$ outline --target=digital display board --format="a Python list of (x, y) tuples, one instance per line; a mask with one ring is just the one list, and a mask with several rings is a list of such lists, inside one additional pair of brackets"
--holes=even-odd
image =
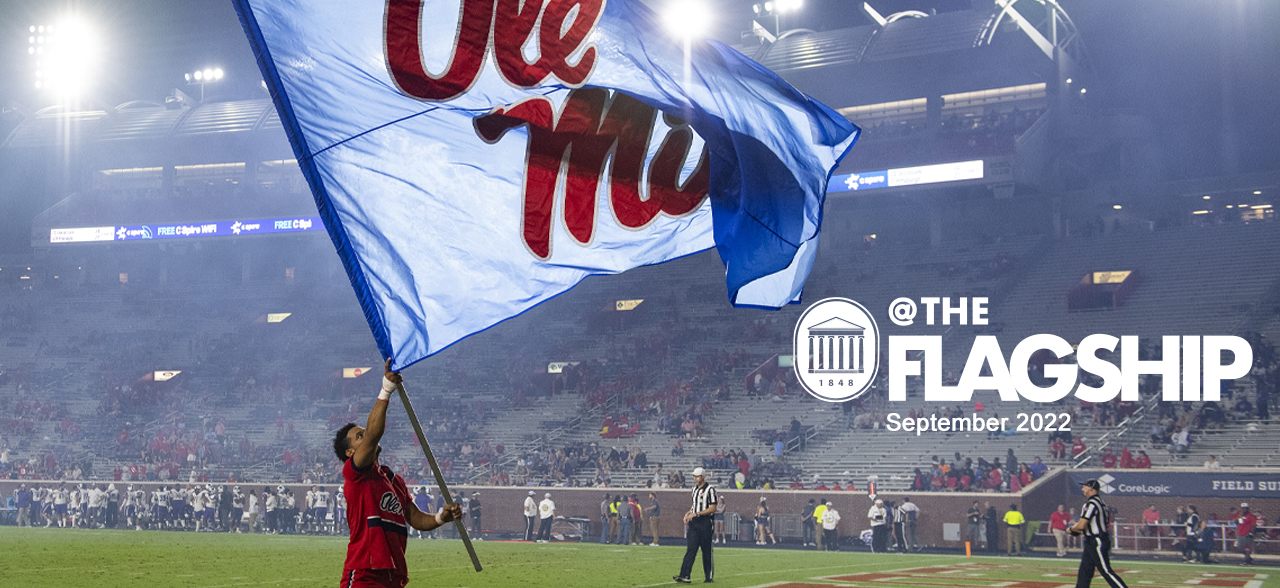
[(984, 166), (982, 160), (969, 161), (853, 173), (832, 176), (828, 186), (828, 193), (860, 191), (882, 188), (899, 187), (979, 179), (984, 178)]
[(72, 243), (192, 238), (199, 237), (232, 237), (276, 233), (292, 233), (324, 230), (320, 217), (289, 217), (284, 218), (226, 221), (203, 223), (136, 225), (70, 228), (53, 228), (50, 233), (50, 243)]

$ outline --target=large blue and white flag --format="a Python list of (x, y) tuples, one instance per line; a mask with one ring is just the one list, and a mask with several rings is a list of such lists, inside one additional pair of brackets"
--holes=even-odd
[(827, 179), (858, 136), (858, 129), (829, 108), (808, 98), (762, 67), (718, 42), (699, 39), (687, 44), (668, 35), (653, 12), (631, 0), (234, 0), (328, 232), (338, 249), (381, 351), (398, 370), (569, 289), (588, 275), (615, 273), (716, 247), (726, 267), (728, 292), (735, 305), (776, 308), (797, 301), (814, 259)]

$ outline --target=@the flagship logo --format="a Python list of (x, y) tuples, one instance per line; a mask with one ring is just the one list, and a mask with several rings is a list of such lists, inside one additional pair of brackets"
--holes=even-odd
[(836, 402), (852, 399), (866, 392), (874, 382), (879, 365), (879, 332), (877, 324), (868, 311), (857, 302), (843, 298), (827, 298), (814, 304), (803, 313), (795, 328), (793, 346), (793, 366), (798, 380), (809, 393), (822, 400)]

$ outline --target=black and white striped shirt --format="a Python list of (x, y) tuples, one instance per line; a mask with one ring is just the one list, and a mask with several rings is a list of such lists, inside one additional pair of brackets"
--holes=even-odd
[(692, 492), (693, 503), (689, 513), (697, 514), (709, 508), (714, 505), (718, 504), (718, 498), (715, 489), (709, 483), (701, 487), (695, 487)]
[(1086, 522), (1084, 530), (1084, 535), (1090, 537), (1095, 537), (1108, 532), (1108, 528), (1109, 518), (1106, 507), (1099, 495), (1095, 495), (1087, 500), (1082, 510), (1081, 516)]

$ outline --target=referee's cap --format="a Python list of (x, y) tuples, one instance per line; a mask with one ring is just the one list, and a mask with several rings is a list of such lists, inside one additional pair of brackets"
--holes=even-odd
[(1100, 491), (1101, 486), (1098, 480), (1094, 479), (1090, 479), (1082, 484), (1083, 487), (1091, 488), (1097, 491)]
[(546, 498), (550, 498), (551, 496), (551, 494), (549, 493), (545, 493), (544, 496)]
[(705, 475), (705, 470), (701, 467), (697, 467), (692, 471), (692, 475), (696, 477)]
[(531, 490), (527, 492), (529, 496), (533, 496), (535, 495), (535, 491)]

